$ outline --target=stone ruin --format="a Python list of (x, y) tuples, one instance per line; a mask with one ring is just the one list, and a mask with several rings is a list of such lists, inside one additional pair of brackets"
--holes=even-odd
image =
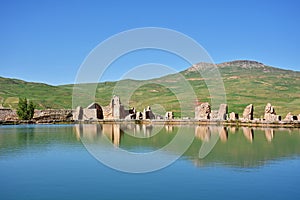
[(198, 120), (209, 120), (207, 119), (214, 120), (226, 120), (227, 118), (228, 112), (228, 108), (227, 104), (222, 104), (220, 105), (219, 110), (211, 110), (211, 107), (209, 103), (207, 102), (201, 104), (195, 108), (195, 119)]
[(165, 117), (166, 120), (174, 119), (174, 117), (173, 112), (166, 112)]
[[(287, 122), (296, 121), (300, 119), (296, 116), (295, 116), (290, 112), (289, 112), (284, 119), (284, 121), (289, 121)], [(299, 114), (298, 116), (300, 116)]]
[(227, 104), (220, 104), (219, 110), (218, 111), (218, 115), (217, 119), (220, 120), (226, 120), (227, 118), (228, 111), (228, 107)]
[(127, 116), (126, 115), (125, 120), (136, 119), (136, 111), (134, 107), (130, 109), (129, 108)]
[(73, 120), (77, 121), (86, 120), (93, 120), (104, 119), (102, 107), (98, 104), (97, 103), (93, 103), (91, 104), (85, 108), (83, 108), (79, 106), (76, 109), (73, 113)]
[(281, 120), (281, 116), (277, 115), (276, 114), (274, 107), (270, 104), (272, 103), (267, 103), (266, 108), (265, 106), (264, 119), (265, 120), (270, 122), (279, 121)]
[(209, 103), (207, 102), (201, 104), (200, 105), (195, 107), (195, 119), (198, 120), (206, 120), (210, 119), (211, 108)]
[(119, 96), (113, 96), (109, 105), (102, 108), (99, 104), (95, 103), (93, 103), (84, 109), (80, 107), (77, 107), (75, 111), (73, 113), (73, 118), (75, 121), (88, 120), (100, 120), (98, 119), (110, 120), (108, 119), (116, 120), (120, 119), (131, 120), (135, 119), (138, 120), (155, 119), (155, 115), (152, 111), (150, 106), (149, 106), (142, 111), (144, 112), (138, 112), (133, 108), (126, 110), (122, 104), (120, 100)]
[(242, 117), (243, 117), (242, 120), (244, 121), (248, 121), (253, 120), (253, 113), (254, 109), (252, 104), (248, 104), (250, 105), (246, 106), (246, 108), (244, 109)]
[(119, 96), (113, 96), (113, 97), (110, 104), (112, 111), (112, 115), (113, 119), (124, 119), (126, 117), (126, 113), (124, 107), (121, 103)]
[(142, 114), (143, 120), (148, 119), (155, 119), (155, 116), (152, 111), (149, 105), (147, 108), (148, 109), (144, 109)]
[(238, 114), (234, 112), (231, 112), (229, 115), (229, 120), (234, 121), (239, 119)]
[[(113, 96), (109, 105), (102, 108), (98, 103), (93, 103), (86, 107), (87, 108), (78, 107), (74, 110), (58, 109), (36, 110), (33, 119), (39, 121), (55, 120), (64, 121), (74, 120), (77, 121), (94, 120), (98, 120), (105, 119), (103, 120), (115, 119), (136, 120), (159, 119), (171, 120), (175, 118), (173, 112), (166, 112), (165, 116), (155, 115), (152, 111), (150, 105), (141, 112), (137, 112), (134, 107), (127, 110), (125, 110), (118, 96)], [(211, 106), (207, 101), (195, 107), (195, 120), (227, 120), (235, 121), (240, 119), (237, 113), (232, 112), (228, 115), (228, 108), (227, 104), (221, 104), (218, 110), (211, 110)], [(242, 116), (241, 121), (245, 122), (253, 120), (258, 121), (263, 120), (267, 122), (274, 122), (282, 120), (280, 115), (276, 115), (275, 109), (270, 102), (265, 107), (263, 119), (254, 119), (253, 116), (254, 108), (252, 104), (249, 104), (244, 110)], [(8, 108), (0, 108), (0, 121), (12, 121), (19, 120), (17, 116), (16, 111)], [(283, 120), (285, 122), (300, 121), (300, 114), (296, 116), (289, 112)]]

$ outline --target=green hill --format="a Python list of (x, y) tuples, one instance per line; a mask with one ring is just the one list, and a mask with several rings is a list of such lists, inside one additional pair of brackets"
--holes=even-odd
[[(254, 61), (234, 61), (219, 64), (217, 65), (223, 80), (226, 92), (227, 101), (229, 108), (229, 112), (233, 111), (241, 114), (245, 106), (251, 103), (255, 106), (254, 113), (256, 117), (262, 117), (265, 105), (269, 102), (274, 106), (277, 113), (284, 116), (289, 112), (296, 114), (300, 114), (300, 72), (298, 72), (271, 67)], [(188, 100), (189, 97), (178, 83), (178, 78), (182, 75), (192, 86), (200, 102), (210, 101), (210, 96), (204, 80), (195, 69), (201, 69), (209, 64), (199, 63), (186, 70), (176, 74), (172, 74), (161, 78), (144, 81), (134, 80), (124, 80), (117, 82), (107, 82), (99, 83), (96, 93), (96, 101), (102, 105), (108, 105), (113, 94), (117, 94), (121, 97), (122, 103), (126, 106), (133, 106), (139, 110), (149, 105), (154, 106), (162, 115), (163, 109), (175, 111), (176, 115), (179, 116), (179, 104), (174, 93), (170, 90), (176, 90)], [(26, 97), (37, 104), (39, 108), (71, 108), (72, 104), (72, 97), (73, 85), (52, 86), (44, 84), (24, 82), (20, 80), (3, 78), (0, 77), (0, 102), (5, 107), (9, 107), (16, 108), (18, 101), (18, 97)], [(128, 90), (139, 85), (143, 85), (134, 91), (130, 99), (123, 97)], [(184, 115), (193, 116), (193, 106), (185, 107)], [(116, 84), (120, 90), (114, 91)], [(190, 101), (195, 101), (195, 99), (190, 99)]]

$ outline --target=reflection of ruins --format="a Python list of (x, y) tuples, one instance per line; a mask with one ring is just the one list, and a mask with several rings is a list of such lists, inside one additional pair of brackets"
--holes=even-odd
[[(205, 126), (201, 125), (203, 126), (195, 126), (195, 137), (201, 140), (206, 142), (210, 141), (212, 134), (219, 134), (219, 138), (221, 142), (227, 142), (228, 140), (228, 129), (230, 134), (234, 134), (240, 131), (239, 130), (239, 129), (235, 127), (215, 126)], [(253, 128), (245, 127), (240, 127), (245, 138), (251, 143), (255, 140), (254, 139), (255, 132)], [(259, 134), (258, 132), (264, 132), (265, 137), (268, 142), (272, 142), (272, 141), (274, 137), (274, 129), (272, 128), (257, 128), (256, 131), (259, 131), (256, 133)], [(170, 127), (165, 127), (167, 131)]]
[(173, 132), (173, 126), (171, 125), (165, 125), (165, 128), (166, 132)]
[(75, 124), (76, 134), (77, 138), (79, 138), (92, 142), (100, 137), (106, 136), (115, 146), (119, 146), (121, 138), (121, 133), (120, 125), (118, 124), (77, 124), (76, 126)]
[(219, 134), (220, 139), (222, 142), (226, 142), (228, 138), (228, 132), (226, 127), (220, 126), (196, 126), (195, 129), (195, 137), (203, 141), (208, 142), (210, 139), (212, 134)]
[[(153, 132), (157, 132), (172, 133), (176, 134), (176, 130), (174, 125), (168, 125), (162, 126), (158, 130), (158, 127), (151, 125), (129, 123), (125, 124), (119, 123), (113, 123), (109, 124), (79, 124), (75, 125), (76, 132), (77, 134), (77, 138), (83, 138), (91, 141), (96, 139), (99, 137), (106, 136), (115, 146), (119, 146), (123, 136), (124, 135), (132, 136), (132, 137), (144, 139), (149, 138), (153, 136)], [(247, 140), (251, 143), (254, 141), (254, 135), (257, 134), (262, 135), (264, 132), (264, 136), (268, 142), (272, 142), (274, 135), (274, 128), (257, 128), (255, 129), (247, 127), (240, 127), (241, 131), (235, 127), (215, 126), (195, 126), (194, 133), (195, 131), (195, 138), (202, 140), (200, 141), (209, 142), (213, 134), (218, 134), (220, 141), (224, 143), (228, 141), (229, 134), (242, 133)]]
[(246, 127), (242, 127), (243, 133), (245, 137), (248, 141), (253, 142), (254, 137), (254, 133), (252, 128)]
[(112, 123), (110, 124), (76, 124), (75, 127), (77, 140), (81, 138), (88, 141), (92, 141), (104, 136), (108, 138), (115, 146), (119, 146), (121, 141), (122, 135), (126, 134), (129, 135), (139, 138), (147, 138), (152, 136), (153, 125), (137, 124), (126, 124)]
[[(227, 166), (249, 167), (263, 165), (269, 161), (284, 158), (298, 156), (300, 155), (300, 129), (288, 128), (239, 127), (241, 128), (218, 126), (187, 126), (183, 125), (183, 133), (191, 132), (195, 134), (195, 139), (184, 155), (186, 159), (191, 160), (198, 166), (206, 166), (212, 164), (224, 164)], [(12, 158), (18, 154), (24, 154), (24, 150), (28, 150), (28, 148), (36, 148), (40, 151), (45, 151), (57, 144), (70, 148), (77, 146), (81, 147), (81, 143), (75, 137), (83, 139), (88, 143), (100, 145), (108, 143), (98, 143), (104, 139), (115, 146), (120, 145), (120, 148), (131, 151), (137, 150), (138, 151), (158, 149), (164, 146), (173, 139), (180, 126), (171, 126), (141, 125), (133, 123), (120, 123), (116, 124), (82, 124), (61, 126), (61, 125), (46, 126), (2, 127), (0, 125), (0, 132), (6, 134), (0, 134), (0, 155), (8, 158)], [(203, 159), (199, 159), (199, 148), (207, 141), (212, 142), (216, 135), (219, 134), (219, 140), (216, 144), (211, 152)], [(149, 134), (151, 137), (140, 138)], [(158, 134), (154, 133), (159, 130)]]
[(265, 136), (268, 142), (271, 142), (273, 140), (274, 134), (274, 129), (270, 128), (266, 128), (265, 131)]

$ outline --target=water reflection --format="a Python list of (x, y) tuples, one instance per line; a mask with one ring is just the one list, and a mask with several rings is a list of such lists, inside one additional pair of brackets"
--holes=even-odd
[[(220, 163), (232, 166), (246, 167), (259, 166), (269, 160), (279, 159), (296, 156), (300, 156), (300, 129), (276, 128), (225, 127), (223, 126), (180, 126), (188, 133), (192, 132), (195, 136), (193, 143), (185, 153), (182, 159), (187, 159), (199, 166), (216, 163)], [(94, 141), (105, 138), (115, 147), (130, 151), (138, 151), (142, 152), (148, 150), (152, 151), (164, 147), (175, 137), (179, 127), (170, 125), (164, 126), (133, 124), (80, 124), (69, 126), (24, 126), (0, 127), (0, 159), (7, 156), (11, 156), (25, 153), (24, 149), (35, 149), (38, 151), (44, 150), (50, 147), (54, 144), (68, 145), (73, 144), (78, 144), (80, 139), (88, 141)], [(199, 159), (199, 150), (203, 143), (211, 141), (216, 135), (219, 136), (219, 140), (210, 153), (203, 159)]]
[[(77, 139), (84, 137), (85, 139), (92, 140), (97, 138), (103, 134), (115, 145), (118, 146), (120, 145), (121, 135), (126, 134), (132, 136), (136, 138), (149, 138), (153, 136), (153, 131), (155, 126), (151, 125), (129, 124), (90, 124), (88, 125), (78, 124), (75, 125), (76, 135)], [(212, 134), (218, 134), (221, 142), (226, 143), (228, 140), (228, 134), (234, 134), (242, 130), (242, 132), (247, 141), (251, 143), (254, 141), (254, 129), (249, 127), (239, 127), (211, 126), (194, 126), (195, 134), (195, 138), (205, 142), (209, 142), (211, 138)], [(264, 131), (265, 138), (268, 142), (272, 142), (275, 134), (274, 128), (256, 128), (256, 131)], [(179, 126), (171, 125), (167, 125), (165, 126), (158, 126), (160, 131), (167, 133), (174, 133)], [(34, 135), (32, 130), (27, 130), (27, 134), (18, 135), (22, 137), (27, 140), (33, 137)], [(283, 131), (292, 134), (291, 129), (282, 129), (282, 128), (278, 131)], [(164, 128), (164, 131), (161, 129)]]
[(243, 133), (245, 137), (248, 141), (252, 143), (254, 139), (254, 133), (252, 128), (246, 127), (242, 127)]
[(271, 142), (273, 140), (274, 136), (274, 129), (270, 128), (266, 128), (265, 131), (265, 136), (268, 142)]

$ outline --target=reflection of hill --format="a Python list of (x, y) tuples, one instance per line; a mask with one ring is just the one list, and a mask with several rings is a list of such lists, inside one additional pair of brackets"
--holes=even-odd
[[(199, 126), (187, 126), (182, 128), (187, 132), (193, 131), (195, 138), (192, 144), (184, 154), (184, 158), (193, 161), (198, 166), (218, 163), (238, 167), (253, 167), (261, 165), (270, 160), (281, 159), (300, 155), (300, 129), (273, 129), (269, 128), (263, 129), (253, 129), (244, 127), (238, 128), (232, 128), (212, 126), (211, 127)], [(2, 156), (12, 156), (20, 154), (25, 151), (34, 148), (38, 148), (38, 150), (43, 151), (58, 145), (73, 147), (80, 144), (79, 139), (83, 137), (88, 140), (91, 141), (104, 136), (108, 138), (114, 145), (126, 150), (131, 151), (150, 149), (154, 150), (162, 147), (169, 143), (174, 137), (179, 128), (178, 126), (157, 126), (129, 124), (102, 124), (90, 125), (78, 125), (72, 126), (68, 125), (34, 126), (14, 126), (0, 127), (0, 160)], [(219, 133), (220, 138), (210, 153), (203, 159), (199, 159), (199, 150), (203, 142), (209, 142), (211, 137)]]

